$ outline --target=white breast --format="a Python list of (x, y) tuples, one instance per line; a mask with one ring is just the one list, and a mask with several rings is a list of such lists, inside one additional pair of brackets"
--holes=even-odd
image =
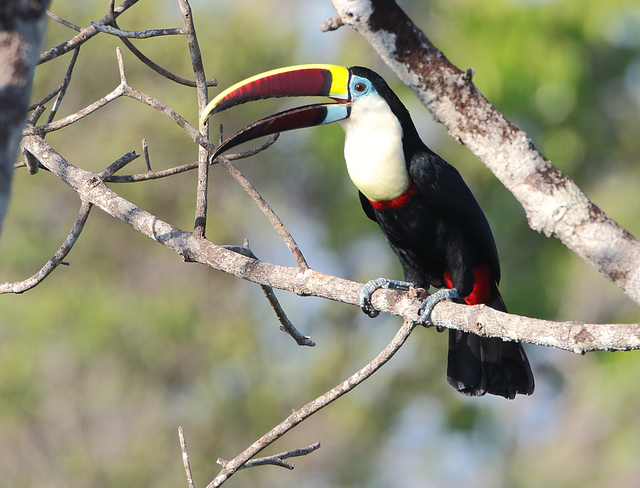
[(345, 131), (345, 144), (344, 153), (349, 176), (358, 189), (370, 200), (377, 201), (393, 200), (402, 194), (409, 185), (409, 177), (404, 156), (402, 142), (403, 132), (400, 123), (385, 101), (377, 95), (360, 99), (352, 105), (350, 117), (339, 122)]

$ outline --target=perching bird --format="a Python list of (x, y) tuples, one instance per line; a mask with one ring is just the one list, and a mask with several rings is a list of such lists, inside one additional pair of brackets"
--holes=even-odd
[[(507, 311), (498, 289), (500, 269), (496, 246), (488, 223), (476, 200), (456, 169), (430, 150), (421, 140), (407, 110), (395, 94), (378, 74), (364, 67), (347, 68), (333, 65), (303, 65), (274, 70), (249, 78), (224, 91), (209, 104), (202, 114), (202, 122), (210, 115), (239, 104), (263, 98), (291, 96), (328, 96), (334, 103), (315, 104), (285, 111), (251, 124), (223, 142), (212, 157), (249, 140), (278, 132), (339, 121), (345, 132), (344, 156), (350, 178), (358, 189), (361, 203), (366, 215), (378, 224), (401, 263), (406, 283), (389, 280), (374, 280), (364, 287), (362, 299), (363, 310), (373, 316), (369, 300), (371, 293), (382, 286), (408, 289), (408, 284), (427, 289), (431, 286), (444, 289), (432, 295), (421, 319), (428, 322), (431, 309), (440, 298), (451, 299), (473, 305), (482, 303), (500, 311)], [(478, 396), (488, 393), (512, 399), (517, 394), (531, 394), (534, 389), (533, 376), (522, 345), (450, 329), (447, 379), (455, 389), (467, 395)]]

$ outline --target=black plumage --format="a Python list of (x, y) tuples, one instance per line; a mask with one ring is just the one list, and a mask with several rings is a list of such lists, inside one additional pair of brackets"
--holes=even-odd
[[(371, 202), (360, 192), (360, 199), (366, 215), (378, 224), (401, 263), (405, 280), (423, 288), (448, 286), (456, 289), (462, 298), (472, 296), (476, 282), (475, 270), (482, 269), (489, 273), (486, 284), (490, 289), (485, 291), (487, 306), (507, 312), (497, 286), (500, 279), (500, 266), (495, 243), (488, 222), (475, 198), (457, 170), (429, 149), (421, 140), (407, 110), (381, 77), (369, 69), (357, 67), (351, 69), (352, 73), (370, 80), (379, 94), (385, 99), (402, 126), (404, 154), (411, 181), (415, 186), (402, 204)], [(498, 338), (486, 338), (450, 329), (449, 334), (448, 382), (457, 390), (469, 395), (481, 395), (488, 393), (512, 398), (517, 394), (532, 394), (534, 387), (533, 376), (526, 356), (520, 343), (503, 341)], [(450, 282), (445, 283), (445, 272), (450, 272)]]

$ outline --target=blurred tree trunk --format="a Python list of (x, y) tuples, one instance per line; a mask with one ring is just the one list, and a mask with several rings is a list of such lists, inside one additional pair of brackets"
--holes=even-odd
[(51, 0), (0, 0), (0, 176), (0, 231), (9, 202), (14, 162), (22, 135), (26, 111), (31, 93), (34, 72), (46, 28), (46, 10)]

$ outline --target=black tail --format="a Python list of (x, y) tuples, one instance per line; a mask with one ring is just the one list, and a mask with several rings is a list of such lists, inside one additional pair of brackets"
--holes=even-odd
[[(502, 396), (511, 400), (518, 394), (531, 395), (534, 390), (534, 378), (527, 357), (520, 343), (516, 342), (507, 342), (497, 338), (486, 338), (452, 329), (449, 336), (449, 347), (447, 377), (449, 384), (461, 393), (472, 396), (480, 396), (487, 393)], [(506, 308), (495, 285), (494, 297), (489, 305), (493, 308), (506, 312)]]

